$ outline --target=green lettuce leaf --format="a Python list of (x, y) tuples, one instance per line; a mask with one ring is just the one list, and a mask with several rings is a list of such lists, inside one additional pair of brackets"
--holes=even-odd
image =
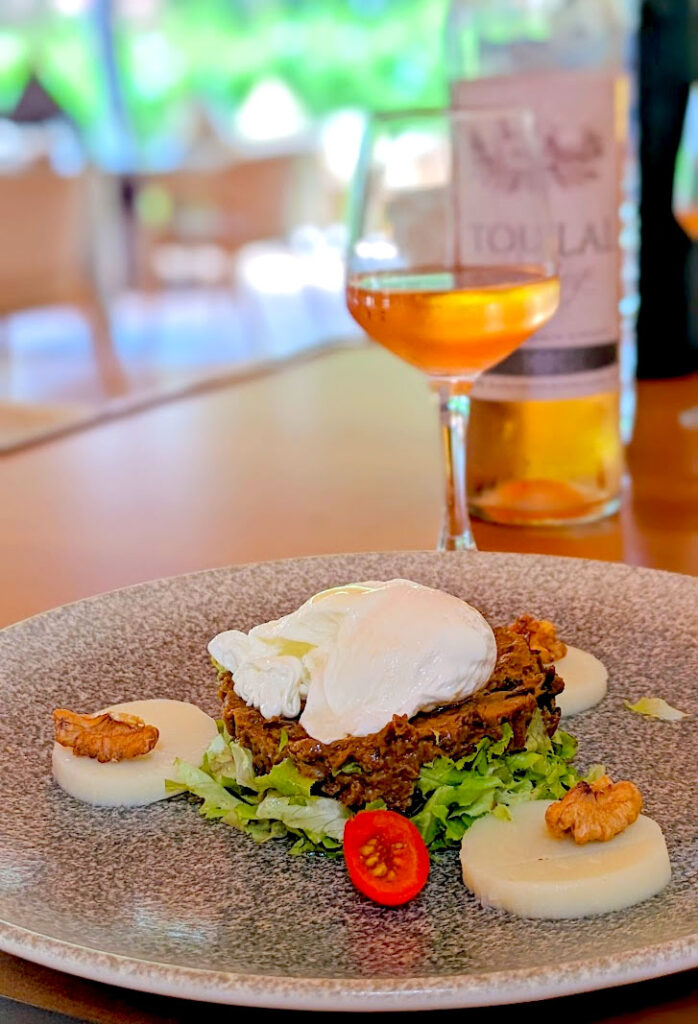
[(209, 745), (204, 757), (202, 768), (224, 787), (233, 787), (237, 786), (255, 789), (255, 776), (251, 752), (238, 744), (231, 744), (228, 739), (222, 732)]
[(290, 798), (267, 794), (257, 808), (257, 820), (278, 820), (290, 829), (303, 831), (317, 844), (325, 837), (342, 841), (344, 826), (351, 814), (339, 801), (326, 797), (314, 797), (305, 804), (293, 803)]
[(302, 797), (307, 799), (311, 797), (311, 791), (316, 780), (301, 773), (290, 760), (286, 760), (274, 765), (268, 774), (257, 776), (254, 788), (259, 792), (277, 792), (288, 797)]
[[(507, 819), (509, 806), (531, 799), (558, 799), (581, 778), (571, 763), (577, 752), (576, 739), (560, 729), (550, 739), (539, 711), (531, 721), (523, 751), (506, 753), (514, 732), (505, 722), (500, 740), (483, 739), (471, 752), (455, 761), (443, 756), (422, 767), (416, 783), (414, 803), (408, 814), (432, 851), (458, 845), (469, 825), (488, 812)], [(204, 816), (245, 831), (257, 842), (292, 838), (291, 854), (321, 853), (332, 857), (341, 854), (342, 833), (351, 813), (340, 801), (314, 793), (315, 780), (301, 773), (289, 758), (275, 765), (266, 775), (255, 775), (251, 752), (233, 741), (220, 722), (220, 732), (207, 749), (200, 769), (177, 760), (174, 780), (167, 785), (173, 792), (185, 790), (202, 801), (200, 811)], [(603, 772), (603, 766), (593, 766), (584, 778), (593, 779)], [(378, 809), (386, 806), (381, 799), (366, 805), (366, 809)]]
[[(507, 808), (519, 802), (535, 799), (558, 799), (581, 778), (571, 763), (577, 751), (576, 739), (559, 729), (552, 738), (548, 737), (541, 714), (537, 712), (530, 723), (524, 750), (507, 754), (506, 750), (513, 734), (509, 725), (505, 723), (500, 740), (483, 739), (472, 752), (456, 761), (442, 757), (421, 768), (416, 788), (423, 802), (410, 816), (429, 847), (434, 850), (456, 845), (473, 822), (484, 814), (493, 813), (500, 817), (508, 817)], [(594, 765), (589, 775), (596, 777), (603, 768)]]
[(185, 789), (200, 798), (203, 802), (200, 813), (208, 818), (219, 818), (232, 812), (236, 812), (242, 801), (205, 771), (195, 767), (178, 758), (174, 760), (175, 779), (166, 781), (166, 788), (171, 792), (173, 788), (177, 791)]
[(316, 780), (302, 774), (288, 758), (276, 765), (265, 775), (255, 775), (251, 752), (230, 738), (223, 724), (219, 722), (219, 735), (209, 744), (200, 769), (176, 759), (174, 777), (166, 783), (169, 793), (187, 791), (202, 801), (200, 813), (209, 819), (216, 819), (246, 832), (257, 842), (293, 837), (295, 841), (289, 852), (296, 853), (320, 852), (329, 855), (340, 854), (344, 827), (352, 813), (338, 801), (311, 793)]
[(625, 701), (625, 705), (627, 709), (633, 712), (665, 721), (677, 721), (690, 716), (686, 713), (669, 705), (663, 698), (649, 697), (642, 697), (634, 704)]

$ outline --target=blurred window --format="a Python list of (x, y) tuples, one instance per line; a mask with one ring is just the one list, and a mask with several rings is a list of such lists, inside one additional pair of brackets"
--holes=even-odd
[(216, 133), (229, 145), (257, 144), (300, 134), (313, 122), (338, 110), (377, 109), (438, 105), (445, 97), (441, 50), (446, 0), (3, 0), (3, 23), (0, 29), (0, 113), (12, 110), (33, 72), (53, 99), (80, 127), (94, 158), (110, 169), (166, 170), (184, 162), (199, 137), (202, 118), (215, 126)]

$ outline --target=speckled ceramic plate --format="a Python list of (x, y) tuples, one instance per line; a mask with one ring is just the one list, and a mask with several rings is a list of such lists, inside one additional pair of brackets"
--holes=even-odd
[[(151, 992), (227, 1003), (334, 1010), (456, 1007), (530, 1000), (644, 979), (698, 965), (698, 583), (692, 578), (595, 562), (502, 554), (398, 553), (317, 558), (230, 568), (151, 583), (57, 609), (0, 633), (0, 764), (3, 793), (0, 838), (0, 948), (11, 953), (88, 978)], [(605, 761), (611, 774), (634, 779), (645, 795), (646, 809), (665, 829), (674, 878), (664, 893), (630, 910), (581, 921), (531, 922), (481, 908), (461, 883), (456, 852), (435, 863), (424, 894), (404, 908), (386, 910), (364, 900), (350, 885), (342, 863), (290, 858), (281, 843), (259, 846), (227, 826), (205, 822), (185, 798), (134, 810), (97, 810), (71, 800), (50, 779), (50, 712), (57, 704), (89, 710), (114, 702), (151, 696), (192, 700), (216, 715), (216, 682), (208, 662), (205, 643), (217, 631), (233, 626), (244, 628), (291, 610), (321, 588), (351, 580), (402, 576), (451, 591), (478, 605), (493, 623), (505, 622), (524, 610), (555, 620), (566, 639), (599, 655), (610, 669), (610, 693), (600, 706), (573, 721), (582, 763)], [(646, 719), (626, 711), (622, 699), (661, 695), (693, 716), (675, 724)]]

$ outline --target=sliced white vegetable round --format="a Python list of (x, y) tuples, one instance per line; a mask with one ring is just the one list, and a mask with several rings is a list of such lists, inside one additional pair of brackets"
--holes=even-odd
[(550, 834), (545, 823), (545, 811), (550, 801), (534, 801), (510, 807), (511, 821), (489, 815), (476, 821), (465, 834), (461, 847), (461, 862), (465, 884), (484, 905), (502, 909), (522, 917), (555, 919), (580, 917), (622, 909), (647, 899), (661, 890), (669, 882), (671, 870), (666, 844), (660, 827), (651, 819), (642, 815), (624, 831), (609, 841), (576, 845), (571, 838), (557, 839)]
[(557, 706), (561, 709), (563, 717), (575, 715), (596, 705), (604, 698), (607, 692), (608, 673), (606, 668), (600, 660), (590, 653), (572, 646), (568, 646), (566, 655), (555, 662), (555, 670), (565, 683), (564, 691), (555, 698)]
[(152, 699), (122, 703), (101, 710), (126, 713), (140, 717), (147, 724), (156, 726), (159, 731), (158, 743), (150, 753), (131, 759), (115, 762), (100, 763), (94, 758), (73, 755), (72, 749), (55, 743), (52, 758), (53, 775), (57, 783), (69, 794), (79, 800), (101, 806), (135, 806), (148, 804), (171, 796), (165, 790), (165, 780), (172, 777), (174, 759), (179, 758), (198, 766), (207, 747), (217, 734), (216, 721), (191, 703), (165, 699)]

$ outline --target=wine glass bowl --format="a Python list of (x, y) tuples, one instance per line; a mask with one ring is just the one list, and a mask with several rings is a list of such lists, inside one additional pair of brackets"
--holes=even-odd
[(690, 88), (685, 112), (681, 138), (676, 157), (673, 183), (672, 208), (676, 221), (692, 241), (698, 240), (698, 83), (694, 82)]
[(555, 231), (550, 215), (545, 187), (545, 174), (531, 113), (525, 110), (493, 109), (420, 111), (376, 116), (367, 127), (354, 186), (347, 265), (347, 305), (353, 317), (373, 340), (425, 373), (440, 389), (442, 430), (446, 456), (446, 517), (440, 546), (449, 549), (474, 547), (465, 494), (465, 445), (470, 387), (479, 374), (502, 361), (553, 315), (560, 300)]
[(448, 379), (465, 377), (471, 379), (502, 360), (548, 320), (557, 307), (559, 287), (556, 277), (544, 276), (535, 268), (520, 267), (476, 266), (455, 268), (424, 267), (406, 271), (388, 271), (353, 275), (347, 284), (347, 305), (354, 318), (371, 338), (430, 376)]
[[(698, 241), (698, 82), (693, 82), (690, 87), (684, 118), (681, 139), (676, 157), (673, 183), (672, 208), (675, 220), (692, 242)], [(693, 406), (680, 413), (680, 420), (684, 429), (698, 429), (698, 406)]]

